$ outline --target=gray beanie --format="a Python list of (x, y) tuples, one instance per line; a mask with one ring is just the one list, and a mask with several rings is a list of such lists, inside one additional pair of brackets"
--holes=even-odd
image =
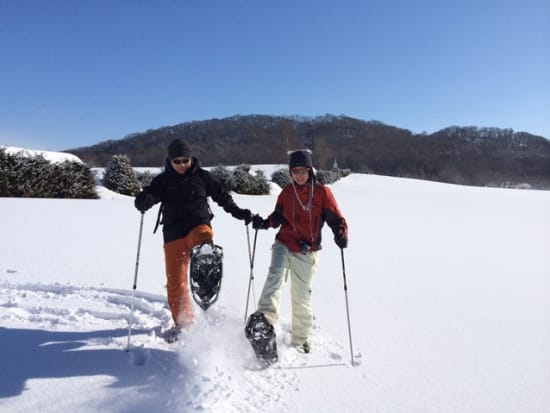
[(289, 169), (296, 167), (305, 167), (312, 168), (311, 150), (306, 149), (300, 149), (290, 153), (289, 164)]
[(179, 139), (175, 139), (169, 144), (168, 149), (168, 158), (171, 160), (180, 157), (191, 157), (192, 153), (190, 147), (183, 140)]

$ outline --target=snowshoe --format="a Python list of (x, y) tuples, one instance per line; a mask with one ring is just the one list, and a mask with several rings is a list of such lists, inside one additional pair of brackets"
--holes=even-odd
[(196, 246), (191, 250), (190, 271), (190, 284), (192, 296), (195, 302), (205, 311), (218, 299), (222, 277), (222, 265), (223, 251), (222, 247), (209, 243), (205, 243)]
[(264, 313), (256, 312), (250, 315), (245, 328), (245, 334), (251, 345), (259, 361), (266, 365), (270, 365), (278, 361), (276, 337), (274, 328), (265, 317)]
[(308, 354), (311, 352), (311, 346), (309, 341), (305, 341), (304, 343), (298, 346), (298, 350), (303, 353)]

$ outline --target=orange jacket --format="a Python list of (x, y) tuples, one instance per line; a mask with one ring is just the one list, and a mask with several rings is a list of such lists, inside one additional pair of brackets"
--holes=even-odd
[(321, 231), (325, 221), (336, 236), (340, 231), (347, 237), (348, 228), (345, 219), (340, 211), (332, 191), (326, 186), (311, 178), (305, 185), (301, 186), (294, 183), (288, 184), (279, 195), (274, 210), (267, 219), (270, 227), (275, 227), (281, 226), (276, 238), (294, 252), (301, 252), (306, 246), (308, 251), (315, 251), (321, 249)]

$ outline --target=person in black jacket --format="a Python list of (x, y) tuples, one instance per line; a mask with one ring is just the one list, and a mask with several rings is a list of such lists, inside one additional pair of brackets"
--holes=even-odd
[(187, 275), (191, 250), (194, 246), (213, 241), (213, 231), (211, 225), (213, 215), (208, 203), (209, 196), (235, 218), (242, 220), (247, 224), (251, 221), (252, 214), (250, 210), (238, 207), (229, 193), (213, 174), (200, 167), (198, 160), (193, 156), (190, 148), (183, 140), (175, 139), (168, 145), (168, 156), (165, 167), (165, 171), (154, 178), (149, 186), (145, 187), (135, 198), (135, 206), (142, 214), (157, 203), (162, 201), (161, 208), (163, 229), (165, 264), (167, 280), (167, 297), (176, 331), (189, 326), (195, 321), (191, 302)]

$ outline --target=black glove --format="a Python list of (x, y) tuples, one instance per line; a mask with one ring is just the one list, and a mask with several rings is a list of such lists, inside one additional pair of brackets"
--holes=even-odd
[(252, 220), (252, 214), (250, 210), (248, 209), (240, 209), (233, 214), (234, 217), (240, 220), (244, 220), (245, 222), (245, 224), (249, 224)]
[(136, 197), (134, 203), (135, 207), (141, 212), (143, 213), (152, 207), (157, 201), (155, 197), (151, 194), (147, 192), (140, 192)]
[(252, 220), (252, 213), (249, 209), (245, 209), (243, 215), (244, 213), (244, 217), (245, 225), (248, 225)]
[(343, 229), (339, 228), (341, 229), (338, 229), (335, 235), (334, 240), (337, 246), (342, 249), (346, 248), (348, 244), (348, 239)]
[(260, 215), (254, 215), (252, 218), (252, 227), (257, 230), (262, 229), (268, 229), (269, 227), (269, 222), (267, 219), (263, 219)]

